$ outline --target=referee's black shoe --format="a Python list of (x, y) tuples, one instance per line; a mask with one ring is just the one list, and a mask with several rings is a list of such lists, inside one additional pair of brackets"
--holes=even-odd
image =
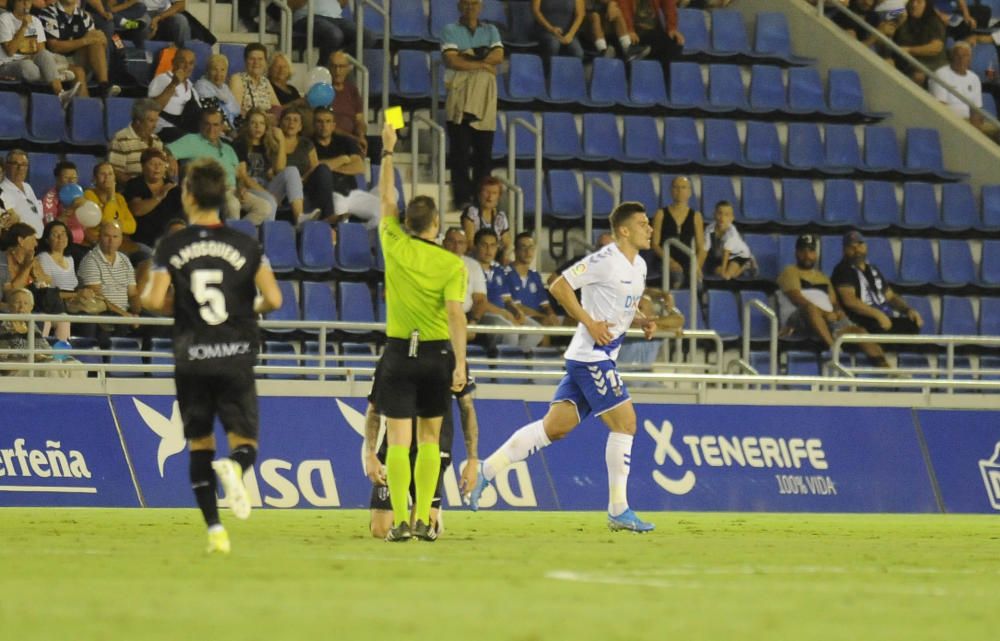
[(404, 522), (391, 528), (388, 532), (385, 538), (385, 542), (407, 542), (411, 540), (412, 536), (408, 522)]
[(435, 529), (432, 528), (426, 524), (421, 520), (417, 520), (413, 529), (413, 536), (423, 541), (432, 542), (436, 541), (438, 535)]

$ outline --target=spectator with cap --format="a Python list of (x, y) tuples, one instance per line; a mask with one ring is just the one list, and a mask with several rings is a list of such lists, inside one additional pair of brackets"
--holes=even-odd
[[(817, 268), (817, 237), (811, 233), (798, 236), (795, 247), (796, 263), (785, 268), (779, 276), (777, 282), (779, 290), (777, 295), (782, 327), (782, 335), (809, 338), (817, 338), (828, 348), (832, 347), (835, 337), (845, 333), (865, 333), (864, 329), (852, 323), (838, 303), (837, 295), (829, 278)], [(858, 346), (879, 367), (887, 366), (883, 351), (876, 343), (863, 343)]]
[(859, 232), (853, 230), (846, 233), (843, 238), (843, 258), (833, 271), (832, 281), (850, 319), (870, 333), (917, 334), (923, 325), (923, 320), (920, 314), (895, 293), (881, 271), (867, 260), (867, 245), (864, 238)]

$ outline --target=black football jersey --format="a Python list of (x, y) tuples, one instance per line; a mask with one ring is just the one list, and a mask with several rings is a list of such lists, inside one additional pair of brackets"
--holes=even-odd
[(253, 364), (259, 348), (257, 317), (253, 310), (256, 295), (255, 276), (264, 258), (259, 242), (240, 232), (220, 224), (216, 226), (191, 226), (161, 239), (155, 251), (154, 269), (168, 269), (174, 288), (174, 348), (177, 367), (213, 368), (236, 362)]

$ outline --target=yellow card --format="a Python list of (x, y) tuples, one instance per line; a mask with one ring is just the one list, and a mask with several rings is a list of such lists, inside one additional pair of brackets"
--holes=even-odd
[(385, 121), (389, 123), (393, 128), (397, 130), (405, 127), (402, 109), (400, 106), (388, 107), (384, 112)]

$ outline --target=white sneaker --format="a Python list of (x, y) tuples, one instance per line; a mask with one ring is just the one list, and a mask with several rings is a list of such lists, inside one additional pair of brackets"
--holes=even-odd
[(57, 95), (64, 109), (67, 107), (77, 93), (80, 87), (80, 83), (76, 83), (74, 86), (69, 89), (65, 89)]
[(223, 488), (225, 496), (228, 500), (230, 508), (236, 518), (244, 520), (249, 517), (251, 509), (249, 497), (242, 478), (243, 474), (240, 465), (229, 458), (221, 458), (213, 461), (212, 466)]

